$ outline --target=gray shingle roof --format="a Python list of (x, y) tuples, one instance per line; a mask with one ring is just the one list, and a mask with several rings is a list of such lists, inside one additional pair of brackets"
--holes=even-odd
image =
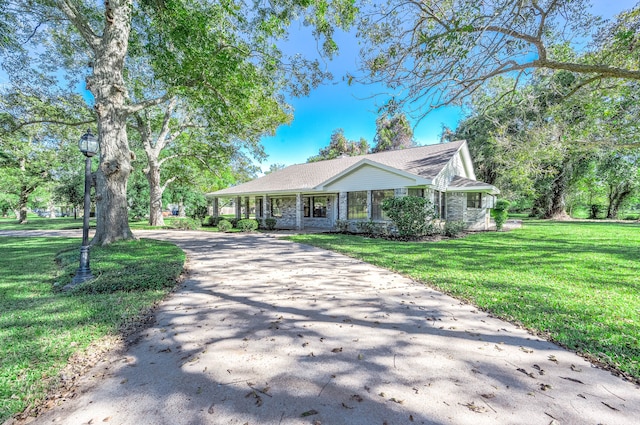
[(447, 191), (470, 191), (484, 189), (490, 189), (497, 194), (499, 193), (498, 189), (494, 186), (484, 182), (474, 180), (459, 176), (455, 176), (452, 180), (447, 187)]
[(443, 144), (430, 145), (351, 157), (345, 157), (311, 163), (293, 165), (248, 182), (211, 193), (214, 196), (228, 196), (280, 192), (300, 192), (309, 191), (361, 161), (366, 159), (428, 179), (433, 179), (450, 160), (466, 141), (457, 141)]

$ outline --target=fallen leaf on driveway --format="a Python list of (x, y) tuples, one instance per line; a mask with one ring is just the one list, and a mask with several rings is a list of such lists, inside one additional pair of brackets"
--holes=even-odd
[(301, 415), (301, 417), (306, 417), (318, 414), (319, 412), (314, 409), (311, 409), (311, 410), (304, 412)]
[(535, 379), (535, 375), (532, 373), (528, 372), (524, 369), (523, 368), (519, 368), (516, 370), (530, 377)]
[(472, 402), (464, 404), (458, 403), (461, 404), (463, 406), (467, 407), (468, 409), (477, 413), (482, 413), (486, 412), (486, 408), (485, 408), (482, 406), (478, 406), (473, 403), (475, 402)]
[(331, 350), (334, 353), (342, 352), (343, 351), (342, 347), (338, 347), (340, 348), (335, 348)]

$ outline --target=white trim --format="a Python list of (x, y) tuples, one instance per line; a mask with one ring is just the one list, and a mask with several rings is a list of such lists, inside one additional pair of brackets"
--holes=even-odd
[(499, 194), (500, 192), (496, 187), (489, 185), (481, 185), (483, 186), (466, 187), (462, 188), (454, 187), (450, 187), (452, 186), (447, 187), (446, 192), (455, 192), (459, 193), (470, 192), (476, 192), (489, 193), (493, 195)]

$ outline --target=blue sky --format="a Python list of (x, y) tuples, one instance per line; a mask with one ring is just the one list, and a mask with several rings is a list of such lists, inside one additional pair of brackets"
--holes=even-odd
[[(342, 78), (347, 72), (355, 73), (357, 65), (357, 42), (352, 34), (339, 34), (337, 39), (341, 55), (326, 64), (328, 70), (334, 74), (334, 80), (315, 89), (308, 97), (288, 99), (294, 110), (294, 121), (289, 125), (280, 127), (275, 136), (262, 139), (268, 159), (260, 165), (266, 171), (272, 163), (281, 163), (287, 165), (306, 162), (307, 158), (318, 153), (319, 149), (328, 145), (330, 136), (335, 129), (342, 128), (347, 138), (358, 140), (361, 136), (372, 143), (375, 132), (375, 120), (378, 115), (377, 108), (384, 99), (372, 96), (384, 92), (384, 88), (379, 86), (348, 85)], [(438, 142), (443, 124), (454, 129), (462, 116), (461, 111), (457, 108), (442, 108), (429, 113), (414, 129), (414, 135), (418, 144), (430, 144)], [(638, 0), (593, 0), (592, 13), (611, 18), (620, 12), (632, 8)], [(307, 28), (301, 27), (302, 35), (296, 34), (286, 48), (293, 51), (297, 48), (307, 50), (315, 47), (313, 40), (305, 34)]]

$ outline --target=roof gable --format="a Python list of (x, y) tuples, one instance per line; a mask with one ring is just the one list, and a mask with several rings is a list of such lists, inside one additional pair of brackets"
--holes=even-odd
[(345, 180), (350, 180), (364, 188), (366, 184), (356, 182), (366, 180), (380, 180), (375, 178), (380, 176), (389, 180), (389, 187), (385, 187), (379, 183), (375, 183), (379, 189), (393, 188), (399, 185), (419, 185), (430, 184), (430, 180), (417, 176), (406, 171), (375, 162), (364, 157), (363, 159), (317, 186), (316, 189), (321, 190), (328, 190), (340, 186), (340, 184), (350, 186)]

